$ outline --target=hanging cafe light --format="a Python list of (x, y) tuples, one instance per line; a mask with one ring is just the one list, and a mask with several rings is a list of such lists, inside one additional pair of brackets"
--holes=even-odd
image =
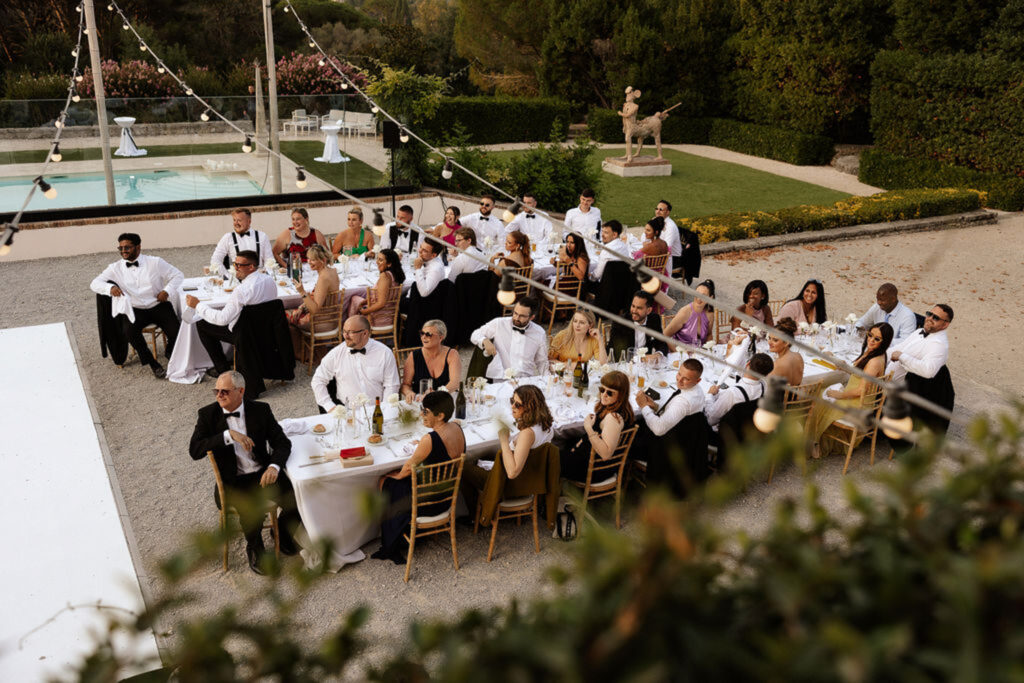
[(297, 172), (296, 177), (296, 187), (299, 189), (305, 189), (307, 186), (307, 179), (302, 166), (297, 166), (296, 169)]

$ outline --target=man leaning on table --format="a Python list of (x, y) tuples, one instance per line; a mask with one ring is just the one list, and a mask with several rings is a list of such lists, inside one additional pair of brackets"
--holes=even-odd
[[(348, 317), (343, 326), (344, 343), (332, 349), (323, 359), (314, 374), (311, 382), (316, 402), (324, 412), (329, 412), (338, 404), (352, 406), (353, 399), (361, 392), (371, 399), (382, 398), (399, 391), (400, 382), (394, 355), (390, 348), (371, 338), (369, 321), (362, 315)], [(328, 386), (333, 379), (336, 386), (333, 397)]]
[[(299, 520), (291, 484), (283, 468), (291, 452), (291, 443), (276, 420), (267, 403), (245, 400), (245, 379), (239, 372), (229, 371), (219, 376), (214, 391), (216, 401), (200, 408), (189, 446), (190, 457), (194, 460), (204, 459), (212, 450), (229, 499), (228, 503), (238, 509), (240, 521), (246, 540), (246, 550), (249, 566), (256, 574), (262, 574), (261, 557), (265, 550), (262, 529), (266, 505), (242, 504), (238, 496), (251, 497), (260, 488), (268, 489), (266, 499), (275, 501), (281, 508), (279, 520), (279, 541), (281, 553), (293, 556), (298, 550), (293, 539)], [(219, 509), (224, 502), (219, 499), (215, 488), (215, 501)]]
[(98, 294), (110, 296), (113, 300), (112, 311), (122, 332), (138, 355), (141, 363), (149, 366), (156, 377), (163, 378), (167, 372), (152, 355), (142, 335), (142, 329), (153, 323), (166, 333), (166, 356), (170, 358), (179, 330), (179, 318), (169, 298), (176, 295), (183, 281), (183, 273), (161, 258), (141, 254), (141, 237), (134, 233), (122, 233), (118, 239), (118, 250), (122, 259), (111, 264), (91, 282), (90, 288)]
[(913, 334), (917, 327), (916, 317), (911, 309), (899, 301), (897, 287), (891, 283), (884, 283), (878, 289), (876, 295), (876, 301), (856, 323), (856, 329), (865, 330), (878, 323), (884, 322), (890, 324), (894, 331), (893, 344), (901, 341)]
[(255, 252), (257, 268), (268, 259), (274, 258), (272, 245), (267, 234), (251, 227), (251, 211), (247, 208), (236, 208), (231, 213), (233, 229), (222, 237), (216, 246), (211, 258), (211, 265), (217, 268), (221, 276), (227, 275), (229, 266), (239, 252), (249, 250)]
[(233, 264), (240, 283), (229, 295), (227, 302), (223, 308), (217, 309), (191, 295), (186, 296), (186, 305), (202, 318), (196, 322), (196, 328), (200, 341), (215, 366), (207, 371), (207, 376), (216, 377), (231, 369), (231, 364), (227, 360), (221, 342), (235, 343), (234, 329), (243, 307), (271, 301), (277, 297), (277, 286), (273, 277), (257, 270), (259, 263), (256, 253), (252, 251), (241, 251), (235, 257)]
[(651, 335), (651, 333), (662, 333), (661, 316), (654, 312), (655, 297), (644, 290), (637, 290), (633, 296), (628, 314), (632, 320), (639, 328), (625, 326), (617, 322), (613, 324), (610, 339), (613, 351), (620, 357), (624, 351), (630, 347), (637, 349), (646, 348), (649, 355), (660, 353), (665, 355), (669, 352), (666, 342)]
[[(908, 391), (950, 410), (954, 406), (955, 394), (948, 368), (949, 343), (946, 330), (953, 320), (953, 309), (946, 304), (937, 304), (925, 314), (924, 327), (916, 330), (905, 339), (891, 346), (887, 372), (892, 372), (893, 381), (905, 379)], [(944, 434), (950, 421), (927, 410), (911, 405), (911, 415), (937, 433)]]
[(538, 308), (538, 301), (531, 296), (521, 295), (514, 304), (512, 317), (496, 317), (471, 333), (471, 343), (481, 348), (485, 356), (493, 357), (486, 370), (486, 378), (493, 380), (505, 378), (507, 369), (512, 369), (514, 376), (535, 376), (543, 374), (547, 367), (547, 335), (542, 327), (533, 322)]

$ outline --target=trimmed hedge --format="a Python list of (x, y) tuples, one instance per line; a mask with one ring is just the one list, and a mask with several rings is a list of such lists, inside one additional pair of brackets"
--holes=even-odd
[(469, 144), (493, 144), (511, 142), (528, 142), (547, 141), (551, 139), (553, 129), (557, 123), (558, 139), (565, 140), (570, 120), (570, 106), (568, 102), (552, 98), (530, 98), (458, 96), (444, 98), (434, 117), (425, 124), (425, 132), (437, 142), (444, 142), (451, 132), (459, 125), (467, 135)]
[(1024, 81), (1021, 77), (1024, 63), (978, 54), (960, 54), (928, 57), (904, 51), (879, 52), (872, 66), (872, 128), (877, 146), (885, 150), (902, 156), (928, 158), (974, 169), (1024, 177), (1024, 146), (1021, 142), (1021, 133), (1024, 129)]
[(677, 219), (677, 225), (697, 232), (702, 243), (720, 242), (799, 232), (961, 213), (981, 208), (984, 194), (970, 189), (945, 188), (941, 189), (922, 189), (888, 192), (868, 197), (851, 197), (829, 206), (798, 206), (771, 212), (748, 212), (714, 215), (691, 219)]
[[(800, 165), (820, 165), (829, 163), (833, 154), (833, 143), (826, 137), (795, 132), (767, 126), (717, 118), (690, 118), (671, 116), (663, 123), (662, 140), (663, 144), (702, 144), (715, 146), (743, 153)], [(624, 143), (621, 120), (617, 112), (607, 109), (592, 109), (588, 116), (588, 130), (592, 139), (604, 143)]]
[(951, 165), (936, 160), (903, 157), (877, 149), (864, 151), (860, 157), (859, 178), (864, 183), (892, 190), (914, 188), (958, 187), (979, 190), (986, 194), (985, 206), (1010, 211), (1024, 210), (1024, 179), (995, 173), (988, 173)]

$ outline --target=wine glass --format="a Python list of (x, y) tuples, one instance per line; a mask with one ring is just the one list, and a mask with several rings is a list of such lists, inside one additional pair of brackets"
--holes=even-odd
[(421, 397), (429, 393), (433, 390), (433, 378), (428, 378), (426, 379), (421, 379), (419, 383), (420, 395)]

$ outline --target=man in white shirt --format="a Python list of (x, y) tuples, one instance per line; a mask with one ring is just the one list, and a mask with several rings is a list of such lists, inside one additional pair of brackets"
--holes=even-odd
[(564, 222), (569, 232), (578, 232), (585, 236), (596, 240), (601, 238), (601, 229), (602, 221), (600, 209), (594, 206), (595, 196), (594, 191), (588, 188), (581, 193), (578, 207), (567, 210)]
[(704, 410), (709, 425), (717, 433), (719, 423), (726, 414), (737, 404), (758, 399), (764, 394), (764, 384), (760, 377), (767, 376), (774, 369), (774, 364), (770, 356), (764, 353), (756, 353), (747, 364), (747, 370), (738, 383), (722, 391), (718, 384), (713, 384), (708, 390), (708, 398)]
[[(353, 401), (360, 393), (370, 399), (383, 398), (399, 391), (400, 383), (397, 367), (393, 353), (388, 347), (370, 337), (370, 323), (364, 316), (356, 315), (348, 317), (343, 326), (344, 343), (334, 348), (325, 356), (315, 372), (311, 382), (316, 402), (324, 412), (329, 412), (338, 404), (355, 407)], [(334, 396), (329, 393), (328, 384), (333, 380), (336, 384)]]
[(487, 260), (485, 255), (476, 245), (476, 235), (472, 228), (464, 227), (455, 231), (455, 246), (465, 251), (458, 253), (451, 262), (448, 275), (450, 281), (455, 282), (458, 276), (463, 273), (473, 273), (487, 268)]
[(627, 242), (622, 237), (623, 227), (619, 221), (611, 220), (601, 226), (601, 240), (605, 246), (591, 262), (591, 279), (598, 282), (602, 279), (606, 265), (613, 260), (619, 260), (611, 252), (617, 253), (628, 258), (630, 256)]
[(255, 251), (242, 250), (236, 255), (233, 262), (240, 284), (230, 294), (227, 302), (222, 309), (215, 308), (191, 295), (186, 296), (186, 304), (202, 318), (196, 322), (196, 328), (200, 341), (215, 366), (207, 371), (207, 376), (216, 377), (232, 369), (225, 356), (221, 342), (235, 343), (234, 328), (244, 306), (260, 304), (275, 299), (277, 295), (277, 286), (274, 278), (264, 272), (257, 272), (259, 262)]
[(256, 253), (257, 267), (261, 266), (268, 259), (274, 258), (272, 245), (266, 233), (250, 227), (251, 223), (251, 211), (247, 208), (236, 208), (231, 213), (233, 229), (222, 237), (216, 246), (211, 258), (211, 266), (215, 267), (222, 276), (226, 275), (230, 264), (240, 251), (250, 250)]
[(682, 362), (676, 376), (677, 388), (659, 408), (653, 399), (641, 390), (637, 392), (635, 399), (647, 426), (655, 436), (663, 436), (679, 423), (685, 417), (703, 410), (705, 403), (705, 395), (699, 386), (704, 366), (697, 359), (689, 358)]
[(492, 195), (486, 194), (481, 196), (478, 211), (462, 217), (460, 221), (463, 227), (473, 228), (479, 240), (482, 244), (488, 237), (497, 245), (504, 236), (506, 230), (499, 217), (492, 215), (495, 204), (495, 199)]
[(433, 238), (427, 238), (420, 244), (417, 257), (413, 262), (415, 286), (419, 293), (420, 297), (426, 297), (433, 293), (436, 288), (445, 277), (444, 266), (441, 259), (437, 258), (442, 247), (440, 242)]
[(397, 222), (388, 223), (385, 227), (385, 233), (381, 238), (382, 248), (391, 248), (400, 254), (413, 252), (421, 234), (408, 226), (414, 225), (413, 221), (414, 213), (412, 207), (408, 205), (402, 205), (396, 212)]
[(493, 380), (506, 378), (505, 370), (512, 368), (514, 376), (535, 376), (543, 374), (547, 366), (547, 354), (548, 348), (547, 335), (542, 327), (533, 322), (539, 305), (534, 297), (523, 295), (516, 301), (511, 317), (498, 317), (486, 323), (471, 334), (471, 343), (483, 349), (485, 356), (494, 357), (486, 369), (486, 377)]
[(550, 241), (552, 230), (552, 223), (545, 217), (535, 212), (537, 202), (534, 195), (526, 193), (522, 196), (524, 209), (507, 226), (509, 232), (519, 230), (528, 236), (533, 244), (544, 244)]
[(876, 301), (856, 323), (856, 328), (865, 330), (878, 323), (884, 322), (889, 324), (894, 330), (893, 342), (899, 342), (909, 337), (917, 328), (916, 316), (911, 309), (899, 301), (897, 287), (891, 283), (883, 283), (876, 292)]
[(108, 266), (90, 285), (91, 291), (112, 297), (112, 311), (123, 334), (138, 354), (141, 364), (149, 366), (156, 377), (163, 378), (167, 372), (152, 355), (142, 335), (142, 329), (153, 323), (167, 334), (166, 356), (170, 358), (179, 330), (179, 319), (172, 303), (172, 297), (177, 296), (184, 274), (161, 258), (141, 255), (141, 237), (134, 233), (122, 233), (118, 239), (118, 251), (122, 258)]
[(658, 202), (655, 211), (655, 216), (664, 218), (664, 228), (662, 232), (661, 237), (666, 243), (669, 249), (671, 264), (670, 273), (678, 269), (683, 267), (682, 260), (682, 245), (679, 230), (675, 222), (671, 219), (670, 214), (672, 207), (668, 201), (663, 199)]
[[(946, 304), (937, 304), (925, 314), (924, 326), (899, 343), (892, 346), (887, 371), (893, 372), (893, 381), (905, 378), (907, 390), (952, 412), (955, 400), (955, 393), (946, 363), (948, 359), (949, 345), (946, 331), (953, 318), (953, 309)], [(938, 434), (944, 434), (948, 427), (949, 420), (926, 409), (911, 404), (910, 411), (912, 417)]]

